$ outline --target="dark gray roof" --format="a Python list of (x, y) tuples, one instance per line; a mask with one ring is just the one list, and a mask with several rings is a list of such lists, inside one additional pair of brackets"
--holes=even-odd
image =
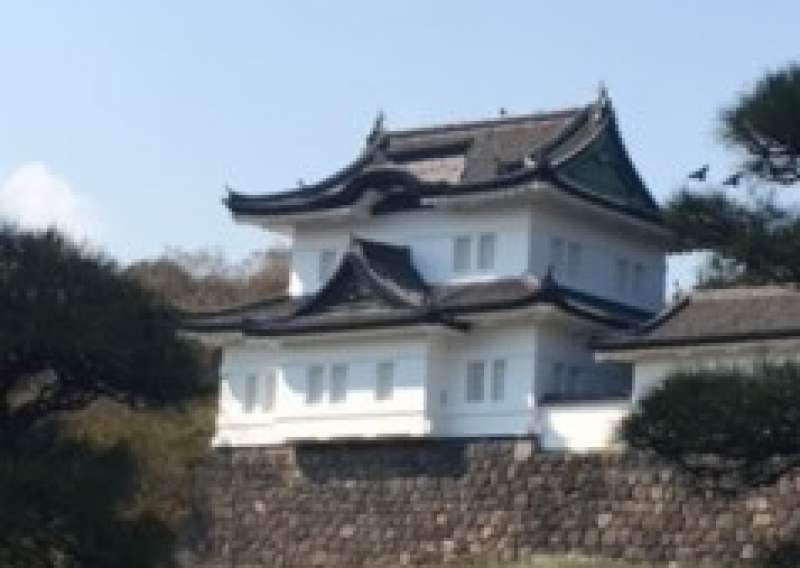
[(426, 197), (451, 198), (470, 192), (483, 192), (520, 185), (535, 179), (547, 181), (567, 192), (651, 221), (660, 222), (660, 210), (635, 170), (624, 147), (610, 102), (604, 93), (598, 100), (584, 107), (488, 120), (459, 123), (407, 130), (386, 131), (379, 129), (372, 131), (364, 152), (353, 163), (320, 182), (283, 191), (255, 194), (231, 192), (224, 202), (234, 214), (275, 215), (324, 210), (356, 203), (367, 189), (379, 195), (373, 210), (382, 212), (399, 208), (420, 207), (420, 199)]
[(800, 337), (800, 291), (793, 287), (755, 287), (697, 291), (678, 301), (664, 312), (632, 334), (609, 338), (598, 342), (596, 346), (602, 351), (720, 343)]
[(559, 286), (551, 277), (540, 282), (522, 277), (456, 285), (430, 285), (424, 282), (413, 266), (408, 248), (354, 238), (333, 276), (316, 294), (296, 299), (284, 298), (220, 312), (187, 315), (184, 319), (184, 329), (201, 332), (236, 331), (250, 335), (277, 336), (340, 331), (356, 329), (420, 325), (439, 325), (460, 329), (468, 328), (465, 316), (491, 311), (514, 309), (538, 304), (551, 305), (567, 313), (617, 328), (626, 328), (652, 317), (650, 313)]

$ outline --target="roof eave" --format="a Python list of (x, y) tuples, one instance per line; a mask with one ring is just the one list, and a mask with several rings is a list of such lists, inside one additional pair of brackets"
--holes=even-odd
[(740, 346), (744, 348), (755, 348), (769, 342), (770, 346), (774, 341), (800, 341), (800, 329), (786, 329), (759, 333), (755, 332), (737, 334), (666, 338), (660, 339), (634, 339), (615, 342), (609, 341), (597, 343), (593, 346), (597, 359), (610, 360), (623, 360), (640, 358), (644, 356), (673, 355), (676, 349), (695, 350), (707, 348), (718, 349), (733, 346)]

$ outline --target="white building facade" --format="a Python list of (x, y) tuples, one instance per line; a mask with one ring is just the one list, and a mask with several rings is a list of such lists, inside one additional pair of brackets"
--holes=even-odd
[(609, 101), (603, 93), (597, 101), (578, 109), (402, 131), (386, 131), (377, 123), (361, 156), (351, 165), (318, 184), (265, 195), (230, 194), (226, 202), (236, 220), (284, 234), (292, 239), (292, 275), (288, 296), (188, 319), (186, 329), (223, 348), (216, 445), (269, 445), (296, 441), (414, 437), (537, 437), (545, 448), (592, 449), (611, 445), (615, 423), (630, 409), (633, 384), (630, 364), (595, 360), (590, 345), (594, 338), (631, 329), (662, 309), (665, 274), (664, 231), (657, 206), (634, 170), (622, 144)]
[(749, 371), (765, 363), (780, 364), (789, 361), (797, 362), (800, 358), (800, 291), (794, 286), (762, 286), (719, 289), (697, 290), (677, 301), (657, 317), (632, 333), (617, 337), (607, 337), (597, 342), (596, 360), (603, 362), (612, 362), (631, 365), (633, 369), (633, 383), (631, 391), (631, 403), (636, 404), (664, 382), (673, 372), (703, 369), (725, 369), (736, 368)]

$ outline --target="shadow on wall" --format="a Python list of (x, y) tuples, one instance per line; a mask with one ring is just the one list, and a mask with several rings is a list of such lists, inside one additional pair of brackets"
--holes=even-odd
[(422, 477), (441, 478), (457, 478), (463, 476), (467, 469), (466, 451), (467, 447), (466, 441), (419, 440), (385, 440), (329, 444), (309, 442), (295, 445), (296, 466), (307, 479), (318, 482), (337, 480), (385, 480)]

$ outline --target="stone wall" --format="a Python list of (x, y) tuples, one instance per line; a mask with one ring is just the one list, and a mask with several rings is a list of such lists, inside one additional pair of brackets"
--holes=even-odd
[(196, 513), (187, 564), (200, 567), (392, 566), (433, 564), (474, 557), (489, 557), (511, 560), (532, 554), (572, 552), (633, 560), (738, 560), (751, 557), (764, 547), (789, 538), (800, 524), (800, 474), (789, 474), (770, 487), (725, 491), (647, 456), (632, 453), (579, 455), (537, 452), (529, 440), (476, 440), (363, 443), (216, 450), (195, 472)]

